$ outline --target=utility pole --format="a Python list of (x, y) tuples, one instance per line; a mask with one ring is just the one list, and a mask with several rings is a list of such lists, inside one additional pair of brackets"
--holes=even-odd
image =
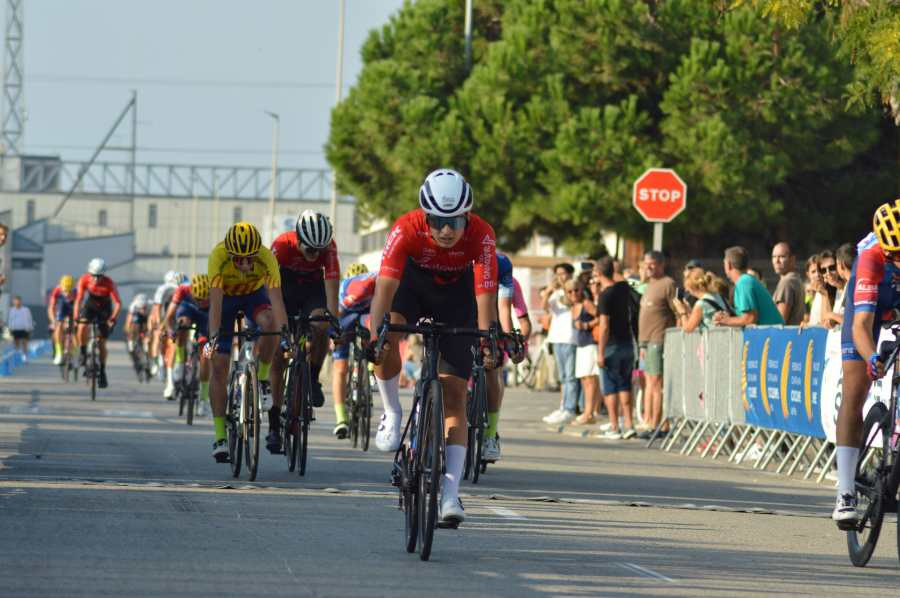
[(465, 61), (466, 71), (467, 75), (471, 71), (472, 65), (472, 0), (466, 0), (465, 9), (465, 19), (464, 23), (465, 39)]
[(26, 112), (22, 95), (23, 87), (23, 11), (24, 0), (7, 0), (7, 16), (4, 61), (5, 66), (4, 79), (4, 115), (2, 131), (2, 142), (4, 153), (8, 155), (20, 155), (22, 150), (24, 127)]
[[(343, 60), (344, 35), (345, 15), (345, 0), (340, 0), (338, 45), (336, 75), (336, 105), (339, 104), (342, 98), (342, 82)], [(337, 196), (336, 173), (333, 169), (332, 174), (332, 183), (330, 209), (330, 218), (332, 226), (336, 228), (337, 204)]]
[(265, 111), (273, 120), (273, 137), (271, 175), (269, 199), (269, 217), (270, 223), (269, 227), (272, 232), (272, 237), (269, 242), (273, 241), (276, 235), (275, 226), (275, 202), (277, 183), (277, 166), (279, 146), (279, 138), (280, 118), (278, 114), (270, 111)]
[(135, 221), (134, 217), (135, 209), (136, 181), (136, 154), (137, 142), (136, 138), (137, 132), (137, 91), (132, 89), (131, 113), (132, 117), (131, 128), (131, 150), (130, 181), (130, 193), (131, 197), (129, 213), (130, 232), (135, 233)]

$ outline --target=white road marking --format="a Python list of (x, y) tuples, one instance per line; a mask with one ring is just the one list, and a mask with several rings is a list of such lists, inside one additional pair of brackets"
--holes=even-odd
[(118, 410), (104, 410), (100, 412), (104, 416), (110, 417), (153, 418), (153, 413), (149, 411), (140, 411)]
[(527, 518), (519, 514), (512, 510), (501, 507), (487, 506), (488, 509), (496, 514), (508, 519), (517, 520), (526, 520)]
[(672, 583), (677, 583), (677, 581), (673, 579), (651, 570), (632, 563), (617, 563), (622, 567), (647, 577), (651, 577)]

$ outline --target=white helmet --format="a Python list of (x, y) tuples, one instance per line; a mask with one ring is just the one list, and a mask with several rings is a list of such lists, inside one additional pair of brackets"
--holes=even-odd
[(139, 309), (144, 309), (148, 304), (148, 297), (143, 293), (138, 293), (134, 298), (134, 302), (135, 306)]
[(182, 283), (184, 278), (183, 274), (173, 270), (170, 270), (166, 272), (164, 279), (165, 284), (172, 285), (178, 285)]
[(322, 249), (328, 246), (331, 242), (333, 235), (333, 229), (331, 224), (325, 216), (313, 210), (304, 210), (298, 218), (295, 227), (298, 238), (305, 246), (317, 249)]
[(473, 193), (470, 186), (461, 174), (453, 170), (447, 169), (438, 169), (429, 174), (420, 188), (419, 199), (421, 208), (428, 214), (438, 216), (450, 217), (462, 215), (470, 211), (473, 203)]
[(106, 271), (106, 264), (104, 259), (98, 257), (91, 260), (88, 265), (88, 272), (92, 275), (96, 276), (103, 275)]

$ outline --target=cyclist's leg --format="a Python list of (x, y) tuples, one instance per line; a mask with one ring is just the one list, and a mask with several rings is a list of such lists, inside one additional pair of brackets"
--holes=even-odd
[(487, 370), (485, 378), (486, 380), (488, 404), (488, 420), (485, 435), (485, 439), (492, 439), (497, 436), (500, 413), (504, 392), (504, 387), (502, 381), (502, 365), (492, 370)]
[[(332, 390), (336, 420), (338, 426), (348, 421), (345, 403), (347, 392), (349, 348), (352, 339), (348, 339), (349, 342), (336, 346), (332, 354)], [(341, 329), (348, 329), (361, 315), (354, 313), (348, 313), (340, 318)], [(340, 432), (336, 426), (335, 435)]]
[[(282, 405), (285, 386), (284, 370), (287, 364), (281, 351), (275, 351), (271, 364), (270, 378), (273, 406), (269, 413), (270, 427), (276, 422)], [(295, 276), (288, 270), (281, 268), (282, 297), (289, 326), (294, 330), (295, 322), (292, 318), (299, 315), (301, 305), (298, 298), (299, 287), (295, 282)]]
[[(265, 332), (276, 332), (277, 330), (273, 311), (271, 306), (266, 288), (262, 287), (255, 292), (245, 296), (244, 303), (245, 313), (249, 315), (253, 323)], [(259, 365), (258, 370), (258, 378), (260, 382), (264, 382), (268, 385), (270, 378), (270, 370), (273, 359), (279, 344), (279, 338), (275, 335), (261, 336), (256, 345), (258, 352)], [(263, 392), (272, 392), (267, 389)]]
[(226, 438), (226, 414), (227, 388), (233, 337), (228, 331), (233, 331), (236, 313), (243, 308), (242, 296), (231, 296), (225, 295), (222, 301), (220, 331), (212, 359), (209, 392), (213, 419), (215, 440), (214, 451), (220, 451), (224, 448), (221, 444)]

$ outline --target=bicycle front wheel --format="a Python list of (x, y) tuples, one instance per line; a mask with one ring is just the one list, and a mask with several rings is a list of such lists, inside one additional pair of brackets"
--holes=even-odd
[(298, 444), (298, 468), (300, 476), (304, 476), (306, 472), (307, 463), (308, 441), (309, 429), (312, 417), (312, 408), (310, 400), (310, 395), (311, 391), (310, 382), (311, 376), (309, 364), (303, 359), (298, 370), (300, 378), (299, 413), (300, 414)]
[(849, 554), (852, 564), (858, 567), (864, 567), (870, 559), (879, 538), (885, 511), (885, 496), (884, 487), (885, 477), (881, 468), (882, 462), (882, 451), (889, 446), (893, 423), (886, 407), (881, 403), (875, 403), (865, 418), (863, 439), (860, 449), (856, 472), (856, 496), (861, 517), (856, 527), (847, 531), (847, 541)]
[(243, 390), (240, 382), (240, 376), (237, 371), (233, 371), (228, 388), (226, 411), (227, 438), (230, 464), (233, 477), (237, 478), (241, 471), (243, 448), (241, 417), (241, 403), (240, 394)]
[(245, 416), (243, 429), (244, 435), (245, 458), (247, 463), (248, 477), (250, 481), (255, 481), (258, 472), (260, 419), (259, 410), (259, 385), (255, 368), (250, 368), (245, 378), (243, 398), (245, 409)]
[(418, 438), (420, 444), (417, 453), (420, 460), (417, 498), (419, 526), (420, 560), (427, 561), (430, 556), (435, 528), (437, 524), (439, 496), (444, 467), (443, 409), (442, 389), (438, 380), (432, 380), (426, 390), (425, 400), (420, 411), (420, 424)]
[(368, 451), (371, 433), (372, 393), (370, 375), (367, 362), (363, 360), (360, 366), (359, 376), (360, 376), (359, 386), (360, 390), (356, 398), (359, 415), (359, 435), (362, 441), (362, 451)]
[(96, 342), (92, 341), (91, 345), (90, 362), (90, 385), (91, 399), (92, 401), (96, 400), (97, 388), (97, 380), (99, 373), (99, 362), (97, 354)]

